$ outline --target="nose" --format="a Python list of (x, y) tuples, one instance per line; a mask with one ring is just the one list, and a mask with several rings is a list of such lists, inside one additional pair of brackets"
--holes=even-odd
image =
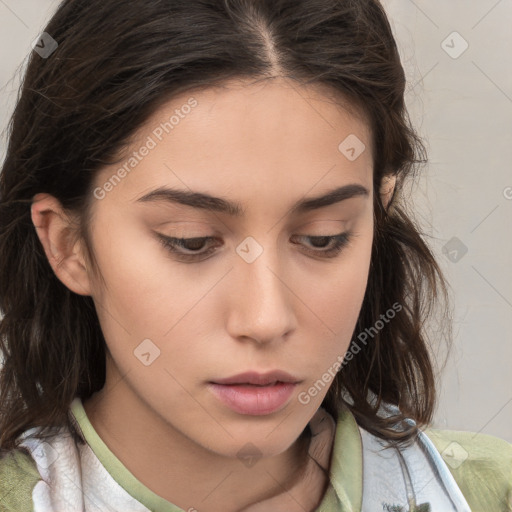
[(232, 281), (227, 330), (230, 335), (235, 339), (243, 340), (250, 339), (260, 344), (279, 343), (296, 328), (296, 318), (294, 307), (295, 298), (290, 272), (286, 270), (286, 262), (278, 256), (276, 249), (271, 250), (266, 248), (258, 258), (250, 263), (241, 258), (235, 258), (235, 267), (230, 278)]

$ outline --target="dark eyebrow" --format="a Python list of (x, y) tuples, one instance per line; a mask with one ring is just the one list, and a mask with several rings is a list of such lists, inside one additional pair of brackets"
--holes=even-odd
[[(194, 208), (215, 212), (222, 213), (237, 217), (241, 217), (245, 214), (245, 210), (240, 203), (232, 202), (222, 198), (203, 193), (178, 189), (163, 187), (159, 187), (137, 199), (136, 202), (157, 202), (161, 201), (180, 204)], [(296, 215), (301, 214), (334, 204), (353, 197), (360, 196), (369, 196), (369, 190), (360, 184), (350, 184), (332, 190), (319, 196), (300, 200), (292, 208), (290, 213)]]

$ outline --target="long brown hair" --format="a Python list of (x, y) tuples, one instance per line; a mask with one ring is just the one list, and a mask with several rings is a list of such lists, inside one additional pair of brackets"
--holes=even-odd
[[(105, 165), (115, 162), (138, 128), (165, 102), (181, 92), (219, 85), (233, 78), (263, 79), (281, 74), (303, 84), (320, 84), (354, 105), (366, 116), (371, 129), (374, 161), (373, 186), (378, 191), (384, 177), (395, 174), (397, 186), (387, 211), (376, 193), (374, 207), (375, 229), (368, 286), (349, 351), (357, 344), (357, 334), (374, 327), (371, 339), (337, 374), (322, 404), (336, 419), (341, 404), (348, 406), (361, 426), (383, 438), (406, 443), (416, 432), (412, 427), (400, 432), (392, 428), (401, 417), (384, 418), (377, 414), (381, 400), (398, 406), (403, 416), (413, 417), (419, 427), (431, 422), (436, 400), (435, 377), (425, 323), (440, 300), (447, 297), (446, 284), (433, 256), (401, 196), (404, 182), (426, 161), (425, 148), (410, 123), (404, 101), (405, 76), (386, 13), (376, 0), (64, 0), (44, 30), (59, 44), (46, 59), (34, 51), (30, 56), (15, 110), (10, 122), (7, 153), (0, 177), (0, 312), (0, 348), (4, 360), (0, 375), (0, 449), (13, 449), (17, 437), (28, 428), (40, 426), (44, 437), (50, 427), (68, 424), (67, 410), (75, 395), (85, 400), (104, 386), (106, 345), (92, 299), (72, 292), (53, 273), (31, 220), (30, 207), (34, 194), (45, 191), (57, 198), (65, 209), (78, 215), (77, 237), (82, 237), (93, 264), (89, 228), (93, 176)], [(373, 326), (397, 303), (402, 309), (380, 330)], [(376, 403), (367, 400), (371, 392), (378, 398)]]

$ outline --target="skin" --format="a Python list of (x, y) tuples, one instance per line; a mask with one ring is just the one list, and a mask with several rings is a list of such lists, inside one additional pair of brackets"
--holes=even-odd
[[(49, 194), (35, 194), (31, 216), (54, 273), (71, 291), (93, 297), (109, 351), (105, 387), (83, 403), (87, 414), (101, 438), (135, 477), (157, 494), (185, 510), (233, 512), (277, 494), (294, 482), (304, 464), (305, 445), (300, 435), (328, 392), (328, 385), (306, 405), (299, 402), (298, 395), (312, 386), (349, 346), (367, 284), (373, 233), (372, 157), (367, 122), (333, 102), (325, 89), (293, 85), (281, 78), (259, 83), (232, 83), (227, 87), (180, 95), (162, 107), (138, 131), (130, 150), (137, 151), (154, 129), (192, 96), (199, 102), (125, 178), (93, 205), (92, 246), (107, 287), (92, 273), (81, 242), (71, 242), (72, 218)], [(258, 416), (241, 415), (224, 406), (207, 388), (207, 381), (230, 376), (246, 370), (266, 371), (281, 368), (302, 380), (286, 406), (273, 414)], [(242, 219), (168, 203), (136, 203), (136, 198), (163, 185), (203, 192), (241, 203), (247, 212)], [(185, 263), (158, 242), (155, 232), (180, 238), (216, 236), (215, 252), (199, 262)], [(294, 202), (352, 183), (364, 186), (370, 192), (299, 216), (289, 213)], [(335, 258), (322, 258), (307, 252), (321, 249), (322, 242), (296, 236), (328, 236), (351, 230), (352, 240)], [(350, 134), (355, 134), (368, 148), (352, 162), (337, 147)], [(264, 250), (254, 262), (248, 263), (235, 252), (238, 245), (250, 235)], [(145, 338), (159, 348), (161, 354), (147, 367), (133, 353)], [(241, 463), (236, 453), (249, 442), (258, 448), (262, 458), (251, 468)], [(99, 188), (117, 171), (119, 164), (101, 169), (94, 182)], [(392, 193), (390, 181), (380, 191), (385, 205)], [(321, 489), (310, 491), (320, 500)]]

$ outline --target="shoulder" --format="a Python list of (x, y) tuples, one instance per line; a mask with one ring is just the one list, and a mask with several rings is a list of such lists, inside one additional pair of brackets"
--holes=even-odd
[[(77, 489), (71, 478), (80, 471), (77, 448), (73, 438), (65, 427), (45, 434), (39, 432), (39, 428), (32, 428), (24, 432), (18, 439), (16, 448), (9, 450), (0, 450), (0, 512), (31, 512), (35, 510), (45, 511), (54, 510), (62, 510), (61, 504), (53, 501), (56, 496), (64, 495), (77, 500)], [(66, 478), (61, 478), (64, 473)]]
[(33, 508), (32, 494), (35, 486), (41, 479), (36, 463), (30, 452), (22, 448), (18, 448), (13, 450), (0, 452), (0, 512), (14, 511), (21, 512), (31, 512)]
[(423, 431), (432, 442), (440, 454), (454, 478), (472, 510), (479, 511), (507, 512), (512, 510), (512, 444), (495, 436), (471, 432), (428, 428)]

